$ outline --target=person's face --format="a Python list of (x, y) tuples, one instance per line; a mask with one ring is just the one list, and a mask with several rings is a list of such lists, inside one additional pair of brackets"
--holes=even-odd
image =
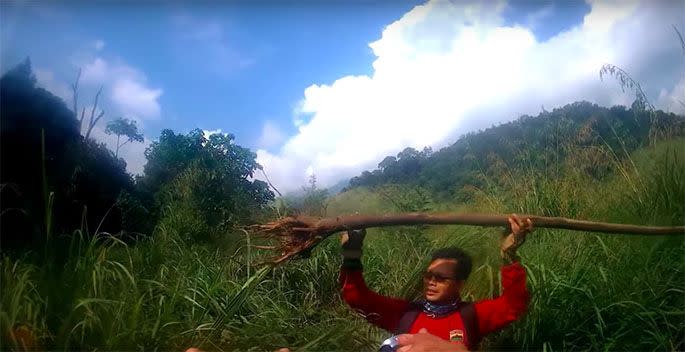
[(430, 263), (423, 277), (425, 300), (432, 302), (442, 302), (451, 301), (459, 298), (459, 294), (464, 282), (460, 280), (455, 279), (456, 275), (456, 271), (457, 261), (453, 259), (436, 259)]

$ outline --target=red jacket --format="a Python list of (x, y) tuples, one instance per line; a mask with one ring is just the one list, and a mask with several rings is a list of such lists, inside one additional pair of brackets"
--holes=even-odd
[[(525, 270), (520, 263), (514, 263), (501, 268), (503, 294), (497, 298), (482, 300), (474, 303), (475, 312), (478, 324), (479, 337), (483, 337), (490, 333), (503, 328), (521, 316), (526, 310), (529, 299), (529, 294), (526, 287), (526, 275)], [(404, 314), (408, 310), (410, 302), (406, 300), (382, 296), (368, 289), (363, 278), (361, 270), (342, 268), (340, 276), (343, 299), (354, 309), (361, 312), (368, 321), (386, 330), (393, 332)], [(426, 328), (428, 332), (449, 341), (452, 334), (465, 331), (459, 314), (455, 313), (439, 318), (432, 318), (421, 312), (410, 328), (409, 333), (416, 333), (422, 328)], [(467, 346), (475, 347), (468, 336), (464, 336), (463, 343)]]

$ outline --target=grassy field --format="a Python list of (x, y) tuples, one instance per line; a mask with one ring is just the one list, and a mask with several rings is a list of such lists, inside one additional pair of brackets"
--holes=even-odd
[[(182, 206), (168, 208), (151, 240), (128, 245), (105, 233), (92, 240), (82, 240), (78, 230), (70, 240), (51, 239), (45, 250), (19, 256), (3, 256), (1, 264), (1, 313), (2, 349), (101, 350), (182, 350), (193, 345), (208, 350), (271, 351), (284, 346), (298, 351), (347, 350), (374, 350), (388, 334), (371, 326), (350, 311), (341, 300), (336, 280), (340, 264), (338, 238), (328, 238), (308, 260), (293, 261), (272, 269), (251, 265), (269, 253), (247, 248), (248, 239), (242, 232), (214, 234), (212, 241), (190, 244), (184, 233), (193, 217)], [(537, 229), (519, 253), (527, 270), (532, 299), (528, 315), (502, 332), (487, 338), (483, 347), (488, 350), (685, 350), (685, 243), (683, 237), (626, 236)], [(571, 161), (562, 166), (561, 177), (531, 170), (490, 179), (486, 189), (473, 189), (473, 203), (463, 204), (436, 201), (421, 190), (390, 186), (380, 190), (355, 189), (329, 199), (328, 215), (359, 213), (383, 213), (406, 209), (445, 211), (523, 212), (629, 223), (662, 225), (685, 224), (685, 139), (678, 139), (639, 151), (623, 162), (616, 162), (614, 175), (598, 181), (586, 175)], [(440, 227), (401, 227), (369, 231), (363, 260), (368, 286), (385, 294), (412, 298), (419, 294), (420, 275), (432, 250), (447, 245), (459, 245), (474, 256), (474, 270), (463, 295), (472, 300), (499, 294), (497, 246), (501, 230), (470, 227), (444, 226)], [(49, 248), (65, 242), (69, 245), (55, 255)]]

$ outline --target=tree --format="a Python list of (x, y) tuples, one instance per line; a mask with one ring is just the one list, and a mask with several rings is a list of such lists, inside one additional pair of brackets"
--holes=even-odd
[(79, 228), (92, 231), (97, 228), (114, 234), (122, 228), (117, 209), (113, 208), (120, 191), (133, 188), (133, 182), (126, 172), (124, 162), (115, 158), (113, 153), (101, 144), (80, 136), (79, 121), (64, 101), (38, 86), (28, 58), (23, 62), (4, 74), (0, 80), (0, 158), (0, 182), (3, 186), (0, 193), (1, 218), (0, 232), (3, 248), (36, 247), (46, 240), (48, 232), (56, 237)]
[(385, 171), (393, 166), (397, 163), (397, 158), (394, 156), (387, 156), (378, 164), (378, 168), (384, 171)]
[(139, 179), (137, 183), (140, 192), (151, 201), (145, 205), (150, 211), (150, 221), (155, 221), (154, 217), (160, 215), (161, 209), (172, 205), (192, 207), (197, 213), (200, 220), (209, 227), (226, 226), (252, 222), (274, 197), (268, 186), (265, 182), (253, 179), (253, 174), (257, 169), (256, 154), (250, 150), (234, 143), (234, 136), (230, 134), (215, 134), (206, 139), (203, 130), (196, 129), (185, 135), (164, 129), (158, 141), (152, 143), (145, 153), (147, 160), (144, 170), (144, 176)]
[(302, 203), (302, 211), (303, 213), (315, 216), (326, 216), (328, 193), (326, 189), (318, 189), (316, 177), (313, 173), (309, 179), (309, 185), (302, 188), (305, 193)]
[[(113, 134), (117, 135), (117, 145), (115, 155), (115, 157), (118, 157), (118, 152), (120, 148), (127, 143), (134, 141), (139, 142), (143, 142), (144, 140), (143, 135), (138, 132), (137, 125), (135, 121), (120, 117), (109, 122), (106, 128), (105, 133), (109, 135)], [(127, 137), (123, 143), (120, 143), (120, 139), (121, 135)]]
[[(83, 122), (85, 115), (85, 107), (83, 107), (79, 119), (78, 116), (78, 84), (80, 79), (81, 73), (81, 69), (79, 69), (75, 82), (71, 85), (73, 97), (73, 113), (75, 118), (78, 118), (79, 122), (79, 131), (82, 131)], [(102, 91), (102, 85), (96, 94), (94, 100), (94, 104), (91, 111), (88, 124), (88, 128), (85, 135), (86, 141), (90, 136), (91, 132), (97, 123), (104, 115), (104, 110), (100, 111), (97, 116), (95, 115), (98, 105), (99, 97)]]
[(417, 159), (420, 155), (419, 151), (411, 147), (407, 147), (402, 151), (397, 154), (397, 160), (401, 162), (402, 161), (404, 160)]

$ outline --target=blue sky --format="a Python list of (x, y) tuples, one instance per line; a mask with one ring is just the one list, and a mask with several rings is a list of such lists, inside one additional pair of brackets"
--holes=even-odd
[[(598, 18), (614, 18), (609, 25), (618, 27), (626, 18), (639, 15), (639, 4), (631, 9), (593, 6), (593, 2), (547, 1), (492, 2), (474, 7), (465, 1), (419, 7), (425, 2), (407, 1), (355, 1), (345, 3), (337, 1), (237, 2), (226, 4), (208, 1), (193, 4), (176, 2), (149, 2), (145, 4), (72, 1), (62, 5), (29, 1), (2, 2), (2, 72), (30, 55), (40, 83), (65, 99), (71, 97), (68, 88), (80, 66), (84, 71), (81, 101), (88, 105), (97, 86), (104, 85), (106, 119), (121, 115), (138, 120), (148, 142), (155, 139), (163, 127), (184, 133), (194, 128), (234, 133), (238, 143), (260, 152), (260, 159), (287, 190), (303, 183), (308, 173), (320, 174), (330, 184), (374, 165), (386, 154), (393, 154), (405, 146), (442, 146), (456, 135), (492, 122), (514, 119), (521, 113), (534, 113), (529, 106), (549, 108), (584, 97), (574, 77), (567, 77), (563, 95), (544, 97), (511, 111), (496, 104), (445, 106), (435, 111), (428, 109), (426, 113), (446, 116), (434, 126), (445, 133), (428, 130), (412, 134), (413, 124), (422, 121), (419, 113), (391, 121), (401, 127), (388, 132), (384, 142), (369, 144), (367, 150), (339, 146), (364, 142), (353, 129), (347, 130), (335, 124), (348, 117), (330, 115), (328, 103), (338, 106), (370, 104), (366, 111), (349, 110), (351, 124), (376, 118), (369, 111), (393, 114), (363, 99), (379, 94), (376, 87), (356, 97), (342, 92), (348, 84), (352, 92), (361, 92), (371, 85), (392, 61), (392, 70), (408, 50), (396, 50), (392, 23), (405, 46), (412, 46), (411, 55), (433, 60), (464, 35), (466, 27), (475, 29), (487, 49), (489, 33), (505, 33), (501, 48), (514, 43), (512, 60), (502, 59), (507, 65), (521, 55), (550, 63), (556, 59), (549, 54), (578, 46), (579, 39), (566, 39), (582, 31), (584, 38), (599, 38), (583, 20), (595, 9)], [(386, 106), (436, 88), (435, 95), (443, 94), (446, 82), (423, 82), (421, 77), (433, 75), (413, 63), (392, 77), (416, 69), (419, 91), (378, 98)], [(656, 99), (672, 97), (678, 78), (659, 83), (646, 82)], [(138, 172), (142, 169), (144, 144), (123, 152), (131, 171)], [(617, 39), (616, 50), (605, 55), (642, 73), (650, 58), (632, 67), (633, 62), (615, 53), (627, 51)], [(614, 103), (626, 100), (605, 84), (608, 94), (595, 95), (599, 103)], [(520, 90), (516, 80), (524, 80), (528, 73), (515, 71), (507, 92)], [(495, 108), (497, 119), (466, 118), (477, 112), (485, 113)], [(663, 73), (664, 78), (682, 71), (676, 62)], [(665, 5), (648, 7), (661, 14), (674, 11)], [(413, 81), (398, 79), (397, 84), (413, 85)], [(671, 44), (659, 54), (670, 54)], [(523, 70), (523, 66), (513, 66), (513, 70)]]
[[(378, 38), (384, 26), (412, 8), (416, 4), (407, 0), (383, 3), (360, 3), (351, 6), (293, 2), (287, 5), (237, 3), (233, 5), (202, 4), (193, 6), (164, 3), (144, 6), (119, 4), (96, 5), (72, 2), (61, 6), (54, 5), (37, 10), (40, 5), (36, 2), (16, 3), (3, 16), (10, 19), (3, 26), (11, 26), (11, 37), (3, 36), (2, 65), (3, 72), (27, 56), (39, 67), (67, 66), (66, 58), (80, 50), (89, 42), (100, 40), (105, 44), (101, 51), (102, 57), (120, 57), (129, 65), (144, 72), (150, 85), (165, 90), (158, 101), (163, 108), (161, 120), (144, 124), (146, 134), (153, 137), (164, 127), (183, 132), (196, 127), (211, 130), (221, 129), (236, 134), (240, 143), (256, 149), (264, 121), (269, 120), (279, 124), (285, 134), (294, 132), (295, 126), (290, 123), (293, 109), (306, 87), (313, 83), (330, 82), (341, 75), (370, 73), (373, 56), (366, 43)], [(62, 65), (54, 62), (56, 58), (64, 58)], [(69, 66), (74, 77), (77, 69)]]

